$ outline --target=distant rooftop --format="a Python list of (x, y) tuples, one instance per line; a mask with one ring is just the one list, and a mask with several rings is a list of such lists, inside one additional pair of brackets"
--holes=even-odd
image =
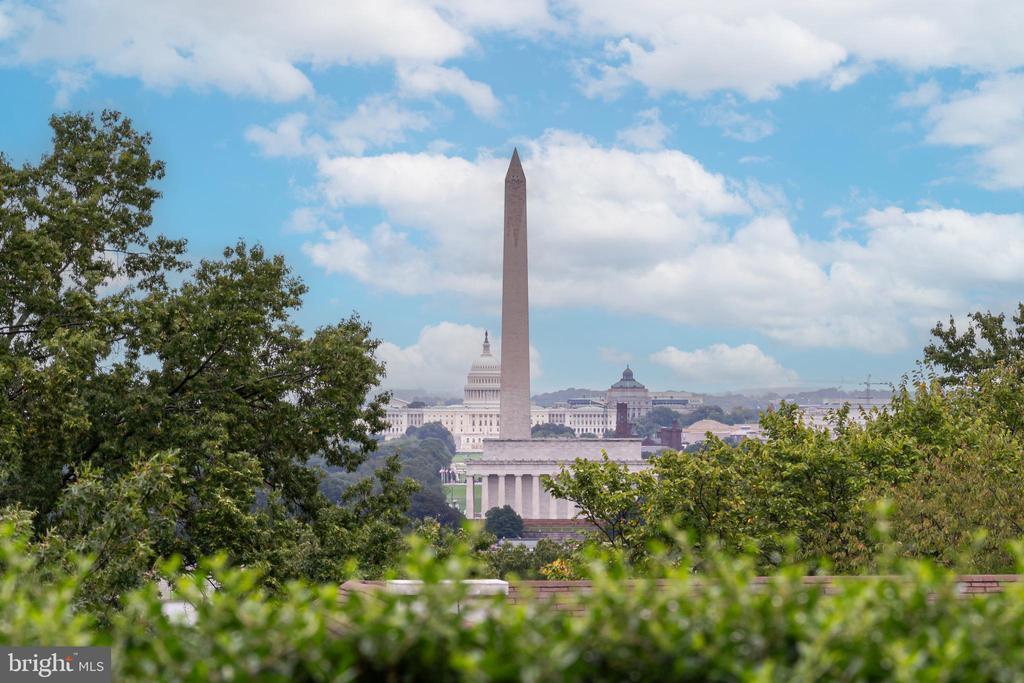
[(622, 377), (619, 381), (612, 385), (611, 389), (627, 389), (629, 388), (644, 389), (647, 388), (642, 384), (634, 379), (633, 371), (627, 366), (623, 372)]

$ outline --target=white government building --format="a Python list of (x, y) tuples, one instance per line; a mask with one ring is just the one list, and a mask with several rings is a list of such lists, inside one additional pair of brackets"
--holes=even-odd
[[(384, 437), (389, 440), (402, 437), (409, 427), (418, 427), (430, 422), (439, 422), (454, 436), (457, 452), (482, 452), (484, 439), (497, 439), (499, 435), (500, 363), (491, 352), (488, 335), (485, 331), (482, 352), (470, 368), (464, 388), (462, 404), (409, 407), (411, 402), (393, 398), (386, 409), (389, 426)], [(531, 425), (554, 424), (569, 427), (578, 436), (589, 434), (598, 437), (616, 428), (616, 403), (626, 403), (629, 422), (638, 422), (654, 407), (665, 406), (684, 413), (702, 404), (703, 398), (690, 393), (677, 391), (651, 392), (634, 378), (633, 371), (627, 367), (620, 380), (610, 387), (603, 398), (575, 398), (551, 407), (531, 406)]]

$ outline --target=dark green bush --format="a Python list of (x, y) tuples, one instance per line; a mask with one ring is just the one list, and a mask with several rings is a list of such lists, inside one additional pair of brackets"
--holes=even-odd
[(498, 539), (509, 538), (521, 538), (523, 530), (523, 519), (509, 504), (502, 507), (494, 507), (485, 512), (485, 530), (495, 535)]

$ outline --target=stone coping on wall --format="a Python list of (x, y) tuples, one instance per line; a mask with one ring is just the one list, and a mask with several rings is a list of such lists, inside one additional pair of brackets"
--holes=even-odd
[[(543, 602), (555, 609), (580, 613), (579, 597), (593, 592), (592, 582), (586, 580), (568, 581), (543, 581), (519, 581), (510, 583), (508, 601), (513, 604), (524, 604), (530, 602)], [(1004, 585), (1024, 582), (1024, 575), (1006, 574), (957, 575), (955, 584), (959, 593), (964, 596), (1003, 592)], [(802, 577), (802, 584), (822, 586), (825, 593), (830, 594), (838, 591), (837, 583), (852, 582), (886, 578), (902, 581), (913, 581), (912, 577), (895, 576), (845, 575), (810, 575)], [(761, 576), (752, 578), (752, 586), (761, 586), (780, 581), (779, 577)], [(700, 590), (702, 583), (699, 578), (693, 580), (691, 584), (694, 590)], [(668, 585), (672, 579), (655, 580), (656, 585)], [(627, 586), (637, 581), (626, 581)]]
[[(502, 580), (489, 579), (485, 580), (467, 580), (467, 599), (487, 599), (497, 594), (507, 595), (506, 600), (512, 604), (543, 603), (551, 608), (569, 612), (581, 612), (583, 607), (579, 604), (580, 596), (593, 593), (593, 583), (587, 580), (557, 581), (540, 580), (507, 582)], [(1002, 592), (1006, 584), (1024, 583), (1024, 575), (1008, 574), (973, 574), (956, 576), (956, 585), (959, 593), (964, 596), (982, 595)], [(351, 593), (375, 593), (379, 591), (415, 595), (423, 584), (417, 581), (375, 581), (349, 580), (340, 586), (339, 599), (344, 601)], [(852, 575), (828, 576), (809, 575), (801, 578), (804, 584), (822, 586), (826, 594), (836, 592), (838, 583), (870, 580), (881, 578), (877, 576)], [(753, 577), (752, 583), (755, 587), (782, 580), (777, 577), (762, 577)], [(700, 590), (702, 583), (700, 579), (695, 579), (690, 583), (695, 590)], [(889, 576), (884, 578), (912, 581), (913, 577)], [(656, 585), (668, 585), (672, 579), (660, 579), (655, 581)], [(626, 580), (625, 585), (640, 583), (634, 580)]]
[[(531, 591), (547, 593), (554, 592), (592, 592), (592, 582), (588, 580), (571, 580), (559, 581), (537, 580), (524, 580), (510, 583), (510, 596), (527, 593)], [(958, 575), (955, 582), (961, 589), (1001, 587), (1005, 584), (1024, 582), (1024, 575), (1010, 574), (981, 574), (977, 575)], [(912, 581), (914, 577), (895, 575), (809, 575), (800, 578), (804, 585), (821, 585), (828, 586), (843, 582), (874, 580), (881, 578), (899, 581)], [(762, 585), (782, 581), (782, 578), (774, 576), (758, 576), (751, 579), (752, 585)], [(690, 583), (696, 588), (700, 588), (705, 582), (696, 577)], [(657, 579), (655, 585), (669, 585), (673, 579)], [(626, 585), (640, 583), (644, 580), (625, 580)]]
[(515, 443), (534, 443), (543, 442), (559, 444), (566, 444), (581, 443), (585, 444), (600, 443), (634, 443), (638, 444), (642, 443), (642, 438), (629, 437), (623, 438), (608, 437), (588, 438), (568, 438), (544, 437), (542, 438), (516, 439), (501, 439), (497, 438), (489, 439), (482, 439), (484, 443), (502, 442)]
[[(467, 597), (483, 597), (497, 595), (507, 595), (509, 591), (509, 582), (498, 579), (470, 579), (459, 582), (465, 587)], [(389, 593), (411, 595), (417, 594), (422, 590), (423, 580), (389, 580), (384, 582), (383, 588)], [(453, 581), (442, 581), (441, 584), (451, 584)]]
[[(507, 459), (491, 458), (480, 458), (464, 461), (467, 468), (471, 466), (478, 468), (493, 467), (499, 465), (503, 466), (514, 465), (556, 465), (560, 467), (573, 464), (575, 457), (568, 459), (561, 457), (542, 457), (540, 458), (511, 458)], [(641, 458), (629, 460), (616, 460), (620, 463), (649, 465), (648, 460)], [(600, 459), (602, 455), (598, 454), (597, 458), (583, 458), (594, 460)], [(477, 472), (477, 477), (482, 473)]]
[(642, 455), (641, 439), (610, 439), (600, 438), (596, 439), (522, 439), (518, 440), (506, 439), (485, 439), (482, 443), (483, 455), (482, 459), (470, 461), (473, 466), (533, 461), (544, 461), (567, 464), (578, 458), (593, 460), (599, 460), (606, 455), (614, 461), (645, 465)]
[(598, 528), (587, 519), (539, 519), (523, 518), (522, 539), (534, 540), (547, 539), (560, 542), (567, 541), (581, 541), (585, 539), (588, 533), (596, 532)]

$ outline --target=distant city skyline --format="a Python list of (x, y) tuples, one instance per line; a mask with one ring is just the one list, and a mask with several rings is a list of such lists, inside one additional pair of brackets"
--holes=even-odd
[[(869, 378), (851, 378), (829, 384), (818, 384), (770, 386), (740, 386), (728, 389), (691, 390), (669, 376), (648, 378), (637, 373), (637, 377), (653, 391), (664, 392), (689, 392), (704, 396), (747, 395), (753, 397), (773, 393), (781, 395), (809, 392), (833, 390), (847, 394), (863, 394), (867, 391), (866, 382)], [(462, 401), (463, 389), (461, 385), (465, 378), (465, 369), (460, 377), (456, 377), (453, 381), (460, 386), (393, 386), (385, 389), (410, 401), (414, 396), (449, 399)], [(623, 369), (631, 366), (627, 364), (607, 377), (603, 385), (599, 380), (594, 386), (571, 382), (565, 385), (533, 391), (532, 396), (555, 394), (573, 389), (583, 392), (604, 392), (609, 384), (619, 379)], [(894, 380), (872, 377), (870, 379), (872, 395), (889, 394), (891, 384), (898, 384), (900, 377)]]
[(457, 391), (487, 329), (500, 347), (501, 196), (508, 157), (517, 145), (530, 186), (531, 384), (533, 394), (572, 386), (605, 387), (629, 364), (650, 388), (711, 392), (767, 387), (860, 387), (867, 376), (890, 382), (913, 370), (933, 324), (977, 310), (1011, 310), (1024, 292), (1024, 25), (1012, 2), (857, 5), (825, 3), (673, 3), (396, 1), (221, 3), (37, 3), (0, 1), (1, 150), (15, 163), (37, 159), (48, 146), (47, 118), (53, 111), (119, 109), (154, 136), (153, 154), (167, 162), (154, 229), (188, 240), (192, 259), (214, 256), (241, 237), (284, 255), (311, 288), (297, 320), (309, 330), (357, 312), (371, 323), (390, 371), (385, 387)]

